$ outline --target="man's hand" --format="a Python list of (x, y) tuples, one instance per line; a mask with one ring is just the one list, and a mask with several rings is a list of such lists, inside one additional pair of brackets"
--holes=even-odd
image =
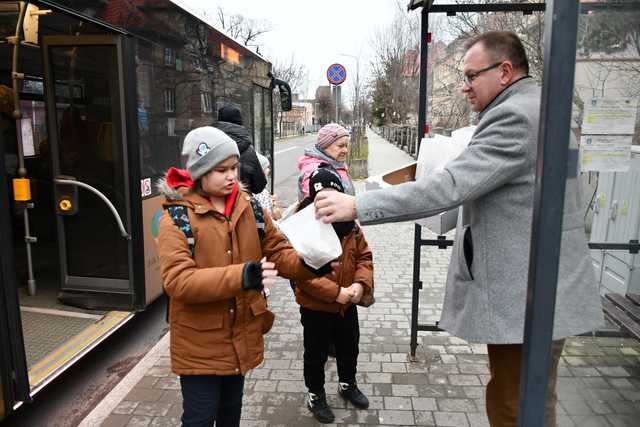
[(326, 223), (341, 222), (355, 220), (357, 216), (355, 197), (335, 191), (320, 191), (315, 198), (316, 217)]
[(340, 303), (341, 304), (345, 304), (349, 302), (353, 297), (353, 291), (350, 286), (349, 288), (340, 288), (340, 291), (337, 298), (336, 297), (336, 302)]
[(357, 282), (355, 282), (348, 288), (346, 289), (351, 289), (353, 292), (353, 297), (351, 298), (351, 302), (355, 304), (357, 304), (361, 299), (363, 295), (364, 290), (363, 285)]
[(275, 268), (275, 264), (272, 262), (267, 262), (266, 257), (263, 257), (260, 261), (262, 269), (262, 283), (265, 288), (268, 289), (275, 283), (275, 278), (279, 272)]

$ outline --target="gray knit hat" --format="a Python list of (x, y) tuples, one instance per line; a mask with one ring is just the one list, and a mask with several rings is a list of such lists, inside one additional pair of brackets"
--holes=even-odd
[(192, 180), (197, 180), (208, 172), (221, 162), (234, 155), (239, 157), (239, 151), (236, 142), (230, 137), (222, 131), (216, 128), (208, 126), (204, 126), (191, 130), (186, 136), (183, 144), (182, 153), (183, 158), (186, 158), (186, 167), (191, 176)]

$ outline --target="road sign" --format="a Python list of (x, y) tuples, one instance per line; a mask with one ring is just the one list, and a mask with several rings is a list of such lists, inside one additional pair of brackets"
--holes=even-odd
[(329, 82), (334, 85), (339, 85), (343, 83), (346, 79), (347, 74), (346, 69), (342, 64), (334, 63), (328, 67), (327, 72), (327, 78)]

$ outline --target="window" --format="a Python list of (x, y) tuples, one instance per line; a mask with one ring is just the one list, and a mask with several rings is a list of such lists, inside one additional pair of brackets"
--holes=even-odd
[(201, 94), (201, 104), (202, 112), (205, 113), (211, 113), (213, 112), (212, 103), (211, 93), (207, 92), (205, 92)]
[(173, 49), (169, 48), (165, 48), (164, 51), (164, 61), (165, 65), (174, 65), (176, 61), (176, 57), (175, 52)]
[(173, 89), (165, 89), (164, 92), (164, 100), (165, 112), (175, 112), (175, 90)]
[(228, 62), (237, 65), (241, 64), (240, 63), (240, 53), (232, 48), (223, 44), (221, 44), (221, 57), (227, 61)]

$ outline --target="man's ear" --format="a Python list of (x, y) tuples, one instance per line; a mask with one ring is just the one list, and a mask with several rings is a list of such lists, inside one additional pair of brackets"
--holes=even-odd
[(514, 77), (514, 70), (513, 65), (510, 60), (506, 60), (500, 65), (501, 75), (500, 81), (503, 86), (507, 86), (513, 81)]

